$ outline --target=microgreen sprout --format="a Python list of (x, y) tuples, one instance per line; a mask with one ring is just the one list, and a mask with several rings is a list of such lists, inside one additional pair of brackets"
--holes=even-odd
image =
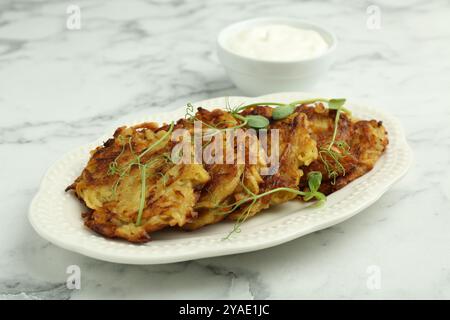
[(314, 198), (318, 201), (318, 205), (323, 204), (326, 199), (325, 195), (319, 191), (319, 189), (322, 179), (322, 174), (317, 171), (313, 171), (308, 174), (308, 183), (309, 191), (301, 191), (296, 189), (285, 187), (280, 187), (258, 194), (254, 193), (241, 182), (242, 189), (244, 189), (248, 196), (244, 198), (226, 206), (230, 209), (220, 214), (230, 214), (245, 204), (249, 203), (243, 212), (239, 216), (234, 225), (232, 230), (224, 239), (229, 239), (232, 234), (240, 232), (240, 227), (246, 220), (251, 213), (254, 205), (256, 204), (257, 200), (274, 193), (283, 191), (292, 193), (302, 197), (304, 201), (308, 201)]
[(329, 109), (336, 110), (336, 114), (334, 122), (334, 127), (332, 137), (330, 143), (325, 147), (321, 147), (319, 150), (319, 156), (324, 165), (332, 185), (334, 185), (338, 176), (341, 175), (345, 176), (346, 173), (345, 168), (342, 164), (340, 160), (345, 156), (349, 155), (350, 151), (349, 145), (344, 141), (336, 141), (340, 116), (344, 106), (346, 99), (331, 99), (328, 103)]

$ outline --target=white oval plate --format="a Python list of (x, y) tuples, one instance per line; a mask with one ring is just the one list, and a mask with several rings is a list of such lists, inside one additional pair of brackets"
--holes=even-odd
[[(160, 264), (253, 251), (277, 245), (346, 220), (375, 202), (390, 186), (405, 174), (412, 161), (412, 153), (406, 142), (401, 125), (396, 119), (374, 108), (355, 103), (350, 100), (346, 105), (357, 118), (381, 120), (388, 131), (389, 144), (385, 154), (381, 157), (372, 171), (329, 196), (326, 204), (321, 207), (307, 207), (300, 202), (296, 201), (273, 207), (245, 222), (241, 228), (241, 232), (227, 240), (223, 239), (233, 227), (233, 222), (223, 222), (192, 232), (185, 232), (167, 229), (151, 235), (153, 240), (145, 244), (137, 245), (117, 240), (107, 239), (92, 232), (83, 225), (81, 214), (85, 209), (72, 194), (63, 191), (79, 175), (88, 160), (90, 151), (111, 136), (112, 132), (86, 146), (80, 147), (66, 154), (48, 170), (30, 206), (29, 213), (29, 221), (39, 235), (60, 247), (98, 259), (119, 263), (136, 264)], [(262, 101), (290, 102), (295, 100), (318, 97), (318, 95), (302, 93), (279, 93), (256, 98), (238, 97), (229, 97), (228, 101), (232, 105)], [(153, 115), (147, 119), (139, 119), (136, 124), (144, 121), (169, 122), (184, 116), (184, 107), (171, 112)], [(227, 99), (222, 97), (193, 104), (207, 108), (224, 107)]]

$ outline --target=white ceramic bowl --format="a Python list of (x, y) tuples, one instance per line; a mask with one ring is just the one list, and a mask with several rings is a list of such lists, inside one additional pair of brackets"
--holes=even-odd
[[(252, 96), (284, 91), (303, 91), (311, 89), (316, 84), (319, 79), (325, 75), (333, 61), (334, 52), (337, 44), (336, 36), (329, 30), (321, 26), (302, 20), (291, 18), (259, 18), (243, 21), (233, 24), (223, 29), (218, 35), (217, 44), (218, 55), (229, 76), (236, 86), (246, 94)], [(259, 60), (242, 56), (232, 52), (228, 48), (228, 42), (230, 37), (243, 29), (258, 25), (266, 25), (268, 24), (281, 24), (299, 28), (313, 30), (319, 33), (329, 45), (329, 49), (321, 55), (314, 58), (290, 61), (271, 61)]]

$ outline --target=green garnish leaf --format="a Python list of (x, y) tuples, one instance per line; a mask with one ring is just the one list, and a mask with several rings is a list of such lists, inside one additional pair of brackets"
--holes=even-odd
[(328, 104), (328, 108), (334, 110), (338, 110), (345, 104), (346, 100), (347, 99), (331, 99)]
[(304, 201), (308, 201), (314, 198), (319, 201), (319, 205), (323, 203), (326, 199), (326, 196), (322, 193), (318, 191), (320, 187), (322, 179), (322, 175), (321, 172), (317, 171), (313, 171), (308, 174), (308, 181), (309, 191), (305, 193), (305, 195), (303, 199)]
[(321, 172), (317, 171), (313, 171), (308, 174), (308, 185), (311, 192), (314, 192), (318, 191), (321, 184), (322, 179), (322, 175)]
[(247, 125), (252, 128), (259, 129), (266, 128), (269, 124), (270, 123), (268, 119), (267, 118), (260, 115), (247, 115), (249, 116), (245, 116), (245, 118), (247, 121)]
[(328, 102), (328, 109), (335, 110), (339, 110), (348, 114), (349, 115), (351, 115), (351, 111), (343, 107), (344, 103), (345, 105), (346, 99), (341, 98), (343, 99), (330, 99)]
[(285, 118), (289, 116), (294, 112), (295, 108), (293, 105), (288, 105), (290, 104), (287, 105), (279, 106), (273, 109), (272, 114), (272, 118), (275, 120), (280, 120)]

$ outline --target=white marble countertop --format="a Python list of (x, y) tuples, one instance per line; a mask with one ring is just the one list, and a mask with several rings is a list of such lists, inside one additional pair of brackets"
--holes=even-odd
[[(0, 2), (0, 200), (2, 204), (0, 230), (0, 298), (119, 298), (225, 298), (275, 299), (316, 298), (450, 298), (450, 30), (449, 25), (450, 7), (448, 1), (373, 2), (381, 11), (381, 28), (373, 30), (366, 27), (368, 3), (336, 1), (311, 2), (293, 1), (154, 1), (134, 0), (130, 1), (74, 1), (81, 9), (81, 30), (66, 29), (67, 4), (58, 1)], [(276, 247), (252, 253), (158, 266), (127, 266), (98, 261), (59, 248), (40, 238), (27, 222), (27, 209), (46, 169), (64, 153), (103, 134), (107, 128), (152, 112), (181, 106), (188, 102), (219, 96), (241, 94), (227, 78), (215, 55), (214, 47), (216, 32), (229, 23), (248, 18), (267, 15), (276, 16), (295, 16), (325, 23), (334, 29), (340, 41), (336, 63), (317, 88), (317, 92), (358, 99), (388, 110), (402, 120), (415, 157), (415, 163), (408, 174), (377, 202), (357, 216), (343, 223)], [(77, 264), (81, 269), (81, 290), (66, 289), (66, 267)], [(374, 275), (378, 285), (371, 285)]]

